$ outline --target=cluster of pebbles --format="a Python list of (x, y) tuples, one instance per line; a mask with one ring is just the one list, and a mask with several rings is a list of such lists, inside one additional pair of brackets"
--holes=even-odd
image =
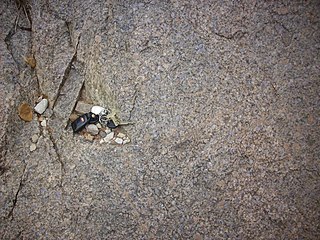
[[(37, 113), (37, 119), (41, 127), (45, 128), (47, 125), (48, 118), (44, 115), (46, 115), (45, 113), (48, 107), (48, 100), (45, 98), (41, 97), (39, 97), (34, 108), (34, 112)], [(39, 140), (39, 136), (38, 134), (34, 134), (31, 138), (31, 142), (32, 142), (29, 148), (31, 152), (35, 151), (37, 147), (37, 144)]]
[[(130, 143), (130, 139), (124, 131), (124, 129), (120, 127), (113, 129), (103, 126), (99, 123), (95, 123), (97, 124), (89, 124), (80, 132), (81, 136), (82, 134), (86, 140), (91, 141), (91, 142), (96, 140), (100, 142), (100, 144), (106, 144), (106, 143), (118, 145), (123, 145), (129, 143)], [(82, 101), (78, 101), (75, 110), (78, 114), (72, 114), (70, 117), (71, 122), (73, 121), (81, 115), (87, 112), (90, 112), (92, 105), (86, 103)]]

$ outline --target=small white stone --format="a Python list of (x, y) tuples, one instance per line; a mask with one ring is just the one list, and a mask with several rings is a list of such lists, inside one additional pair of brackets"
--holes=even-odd
[(42, 99), (35, 107), (34, 109), (37, 113), (42, 114), (43, 114), (46, 109), (47, 109), (48, 105), (48, 100), (46, 99)]
[(42, 122), (41, 120), (41, 125), (42, 127), (46, 127), (47, 125), (46, 119), (45, 118)]
[(127, 138), (123, 140), (123, 144), (131, 143), (129, 142), (132, 141), (128, 138)]
[(117, 144), (123, 144), (123, 139), (119, 138), (116, 138), (115, 141)]
[(106, 111), (106, 109), (100, 106), (93, 106), (90, 111), (95, 114), (98, 115), (101, 113)]
[(103, 139), (102, 139), (100, 140), (100, 144), (102, 144), (106, 141)]
[(32, 143), (30, 146), (30, 150), (31, 152), (35, 151), (37, 147), (36, 148), (36, 144)]
[(95, 124), (90, 124), (86, 126), (86, 128), (87, 132), (91, 134), (92, 135), (97, 135), (99, 133), (99, 129), (98, 128)]
[(114, 136), (114, 132), (109, 132), (111, 133), (107, 134), (108, 135), (104, 138), (102, 139), (106, 142), (108, 142), (112, 140)]
[(36, 134), (35, 134), (31, 137), (31, 141), (34, 143), (36, 143), (38, 140), (39, 136)]
[(118, 133), (117, 137), (121, 138), (125, 138), (127, 136), (125, 134), (120, 132), (121, 133)]
[(111, 131), (111, 129), (107, 128), (105, 131), (105, 133), (109, 134)]
[(100, 123), (97, 123), (96, 125), (100, 130), (102, 127)]

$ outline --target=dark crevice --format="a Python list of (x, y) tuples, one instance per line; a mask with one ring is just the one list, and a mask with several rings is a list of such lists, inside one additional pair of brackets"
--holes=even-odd
[(4, 41), (7, 47), (7, 49), (16, 65), (17, 68), (20, 73), (20, 69), (19, 64), (15, 58), (13, 52), (13, 47), (11, 41), (12, 38), (16, 32), (15, 25), (18, 17), (16, 17), (15, 23), (14, 25), (9, 32), (5, 38)]
[(63, 160), (62, 162), (62, 158), (59, 152), (59, 150), (55, 141), (52, 135), (52, 133), (50, 129), (48, 129), (49, 137), (49, 138), (52, 143), (56, 156), (58, 163), (59, 161), (60, 167), (60, 187), (64, 186), (63, 185), (63, 180), (65, 172), (65, 166)]
[(135, 91), (134, 92), (133, 99), (132, 108), (130, 110), (129, 115), (129, 119), (128, 119), (130, 122), (132, 115), (133, 111), (134, 111), (138, 95), (138, 88), (137, 90), (138, 83), (136, 83), (134, 87)]
[(80, 40), (81, 35), (79, 35), (77, 43), (75, 49), (75, 51), (64, 73), (63, 78), (58, 88), (57, 94), (54, 101), (53, 102), (52, 108), (53, 110), (55, 106), (60, 95), (62, 95), (61, 92), (62, 89), (66, 82), (69, 77), (70, 72), (72, 68), (73, 64), (77, 57), (77, 52)]
[[(76, 100), (71, 112), (72, 113), (74, 112), (76, 107), (77, 103), (79, 100), (81, 96), (85, 86), (85, 81), (83, 81), (82, 85), (79, 92), (78, 93), (77, 98), (76, 96)], [(65, 131), (69, 126), (70, 122), (70, 120), (69, 118), (65, 127)]]
[(223, 38), (229, 40), (235, 40), (233, 39), (237, 40), (241, 39), (243, 36), (247, 34), (247, 32), (243, 32), (242, 30), (239, 30), (229, 35), (225, 35), (221, 33), (216, 32), (212, 32), (216, 35), (221, 38)]
[(23, 180), (24, 182), (23, 178), (26, 170), (26, 165), (25, 163), (22, 174), (20, 178), (20, 181), (18, 189), (16, 192), (15, 196), (13, 200), (13, 205), (7, 217), (7, 218), (11, 218), (12, 221), (13, 219), (13, 213), (15, 208), (17, 204), (19, 192), (20, 192), (23, 186)]

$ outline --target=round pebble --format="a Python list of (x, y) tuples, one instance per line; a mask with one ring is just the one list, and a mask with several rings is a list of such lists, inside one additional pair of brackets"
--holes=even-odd
[(30, 146), (30, 150), (31, 152), (35, 151), (37, 147), (36, 148), (36, 144), (32, 143)]
[(86, 128), (87, 132), (91, 134), (92, 135), (97, 135), (99, 134), (99, 130), (97, 126), (94, 124), (90, 124), (86, 126)]
[(31, 137), (31, 141), (34, 143), (36, 143), (38, 140), (39, 136), (36, 134), (35, 134)]

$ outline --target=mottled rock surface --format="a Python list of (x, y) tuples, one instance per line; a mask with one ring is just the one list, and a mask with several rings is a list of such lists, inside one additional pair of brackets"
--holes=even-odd
[[(14, 1), (4, 0), (0, 7), (0, 97), (1, 101), (0, 130), (0, 239), (320, 239), (320, 167), (319, 162), (320, 150), (320, 80), (320, 4), (318, 0), (303, 1), (91, 1)], [(99, 144), (99, 140), (88, 139), (79, 134), (73, 134), (68, 122), (78, 100), (119, 110), (122, 119), (136, 122), (123, 128), (132, 141), (127, 144)], [(18, 107), (23, 101), (33, 107), (40, 94), (49, 99), (46, 127), (42, 127), (37, 119), (27, 122), (22, 121), (17, 114)], [(39, 135), (35, 151), (30, 151), (31, 136)], [(35, 66), (27, 62), (32, 56), (35, 60)]]

